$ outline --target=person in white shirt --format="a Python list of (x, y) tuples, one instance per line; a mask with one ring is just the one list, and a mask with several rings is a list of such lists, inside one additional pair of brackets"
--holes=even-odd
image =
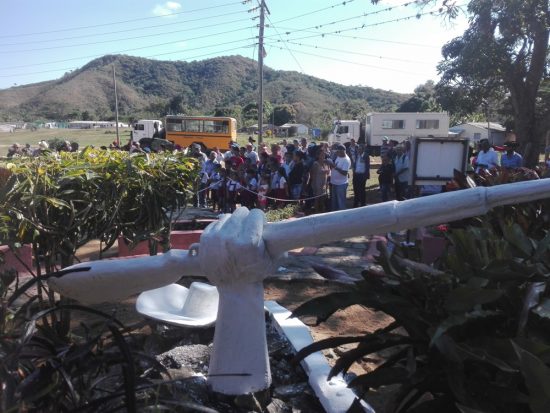
[(407, 198), (408, 183), (410, 175), (409, 166), (409, 155), (401, 144), (395, 147), (396, 152), (396, 156), (393, 160), (395, 171), (395, 190), (396, 200), (401, 201)]
[(359, 144), (355, 153), (355, 162), (352, 161), (353, 169), (353, 178), (352, 185), (353, 183), (354, 201), (353, 206), (354, 208), (362, 206), (366, 206), (366, 183), (370, 176), (370, 158), (368, 153), (365, 149), (365, 145)]
[(246, 145), (246, 149), (245, 156), (246, 158), (250, 159), (251, 165), (256, 166), (257, 166), (259, 159), (258, 153), (257, 152), (253, 150), (253, 146), (250, 142)]
[(336, 156), (335, 160), (330, 162), (331, 168), (331, 174), (330, 178), (331, 182), (331, 207), (332, 211), (342, 210), (346, 209), (346, 193), (348, 185), (348, 172), (351, 166), (351, 161), (346, 152), (346, 147), (340, 144), (336, 146)]
[(496, 151), (490, 146), (488, 139), (481, 139), (479, 144), (480, 150), (477, 155), (476, 164), (476, 174), (485, 169), (487, 170), (500, 165), (498, 155)]

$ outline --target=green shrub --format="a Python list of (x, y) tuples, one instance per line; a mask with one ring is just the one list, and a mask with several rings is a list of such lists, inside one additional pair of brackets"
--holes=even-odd
[[(515, 412), (543, 413), (550, 410), (550, 333), (550, 292), (547, 287), (550, 274), (550, 241), (548, 200), (497, 208), (485, 216), (453, 223), (447, 235), (450, 246), (437, 269), (409, 259), (420, 255), (417, 247), (403, 249), (397, 245), (391, 252), (379, 245), (381, 254), (375, 266), (363, 272), (363, 278), (350, 285), (349, 290), (312, 299), (294, 310), (294, 316), (315, 316), (318, 323), (323, 322), (338, 310), (357, 304), (388, 314), (395, 320), (386, 327), (361, 336), (331, 338), (315, 343), (298, 354), (298, 360), (317, 350), (353, 343), (357, 346), (341, 354), (331, 371), (331, 376), (348, 370), (353, 363), (382, 350), (387, 357), (376, 369), (353, 379), (349, 385), (363, 391), (391, 384), (399, 384), (395, 412)], [(349, 284), (351, 278), (341, 279)]]

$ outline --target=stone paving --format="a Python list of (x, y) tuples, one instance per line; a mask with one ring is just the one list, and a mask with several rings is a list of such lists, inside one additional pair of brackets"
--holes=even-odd
[(347, 238), (334, 243), (324, 244), (317, 247), (306, 247), (297, 249), (289, 252), (287, 257), (283, 258), (279, 263), (279, 268), (276, 274), (268, 278), (289, 279), (323, 279), (311, 267), (312, 264), (322, 264), (332, 266), (343, 270), (350, 275), (360, 275), (365, 268), (374, 261), (374, 259), (378, 253), (376, 246), (377, 242), (386, 242), (386, 238), (382, 236), (358, 236), (360, 237)]

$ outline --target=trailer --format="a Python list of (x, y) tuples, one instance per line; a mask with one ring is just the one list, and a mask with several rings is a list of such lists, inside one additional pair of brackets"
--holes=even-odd
[(367, 113), (364, 124), (358, 120), (336, 120), (333, 124), (333, 130), (328, 139), (329, 143), (337, 143), (346, 144), (353, 139), (357, 142), (366, 144), (371, 154), (378, 155), (384, 139), (400, 142), (413, 137), (447, 137), (449, 133), (449, 115), (445, 112), (377, 112)]

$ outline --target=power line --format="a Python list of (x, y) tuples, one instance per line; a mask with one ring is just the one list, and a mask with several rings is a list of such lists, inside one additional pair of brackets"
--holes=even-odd
[[(361, 66), (378, 69), (386, 71), (389, 71), (413, 75), (423, 76), (424, 74), (390, 68), (377, 66), (356, 62), (345, 60), (339, 59), (337, 60), (333, 58), (321, 55), (311, 53), (298, 50), (292, 50), (299, 54), (303, 54), (311, 56), (328, 60), (335, 61), (341, 63), (346, 63)], [(279, 50), (284, 50), (282, 47), (272, 46), (281, 49)]]
[[(299, 40), (328, 35), (341, 35), (342, 32), (356, 30), (375, 25), (386, 24), (393, 22), (410, 19), (414, 17), (418, 18), (421, 15), (417, 15), (411, 16), (375, 23), (368, 25), (363, 25), (345, 29), (337, 30), (333, 32), (328, 32), (320, 33), (309, 30), (314, 27), (321, 27), (334, 24), (340, 21), (335, 21), (316, 26), (311, 26), (304, 29), (297, 29), (293, 31), (289, 31), (285, 32), (286, 36), (295, 32), (310, 32), (316, 34), (297, 38), (287, 39), (288, 41)], [(155, 47), (168, 45), (178, 43), (182, 41), (187, 41), (200, 39), (252, 28), (254, 26), (248, 26), (245, 28), (232, 30), (208, 35), (168, 42), (160, 43), (152, 45), (113, 52), (109, 52), (109, 54), (118, 54)], [(0, 70), (8, 70), (17, 68), (37, 66), (46, 64), (59, 63), (67, 61), (77, 60), (87, 58), (94, 58), (102, 55), (89, 55), (79, 57), (39, 63), (33, 64), (13, 66), (2, 68)], [(115, 41), (115, 40), (105, 41), (88, 43), (77, 45), (53, 47), (51, 48), (42, 48), (37, 50), (45, 50), (55, 48), (100, 44)], [(130, 39), (154, 37), (160, 34), (154, 35), (147, 35), (130, 38)], [(279, 39), (284, 41), (281, 35), (275, 26), (273, 26)], [(173, 31), (168, 34), (193, 30), (194, 29), (185, 29), (178, 31)], [(238, 19), (228, 23), (240, 22), (249, 19)], [(292, 56), (302, 71), (301, 65), (297, 60), (295, 56)], [(423, 15), (432, 14), (435, 12), (432, 11), (421, 14)], [(12, 53), (13, 52), (0, 51), (0, 54)], [(212, 25), (202, 27), (218, 26), (220, 24), (210, 24)], [(129, 39), (117, 39), (116, 41), (127, 40)], [(292, 53), (289, 48), (287, 51), (292, 55)], [(275, 36), (264, 36), (268, 38)]]
[[(39, 74), (65, 71), (70, 71), (80, 69), (77, 67), (73, 67), (69, 68), (55, 69), (43, 71), (22, 73), (6, 75), (0, 75), (0, 78), (5, 77), (11, 77), (32, 75)], [(256, 46), (256, 42), (252, 44), (246, 45), (240, 47), (227, 49), (219, 51), (194, 56), (186, 57), (186, 60), (196, 59), (217, 54), (224, 53), (232, 51), (239, 49), (247, 48)], [(182, 60), (181, 58), (177, 60)]]
[[(0, 51), (0, 54), (7, 54), (29, 52), (34, 51), (38, 51), (67, 48), (74, 47), (86, 46), (109, 43), (135, 39), (155, 37), (169, 34), (178, 33), (194, 30), (197, 28), (189, 28), (175, 31), (165, 32), (157, 34), (153, 34), (138, 36), (134, 36), (129, 38), (125, 38), (108, 40), (76, 44), (57, 46), (45, 47), (34, 49), (29, 49), (10, 51)], [(246, 21), (250, 20), (247, 18), (243, 19), (239, 19), (225, 23), (228, 24), (238, 22)], [(206, 26), (201, 26), (201, 28), (205, 28), (209, 27), (220, 26), (220, 23), (217, 23)]]
[[(412, 4), (421, 4), (422, 0), (416, 0), (408, 2), (398, 5), (392, 6), (382, 9), (370, 12), (367, 12), (351, 17), (334, 21), (329, 23), (326, 23), (322, 25), (312, 26), (312, 28), (316, 28), (331, 24), (339, 23), (360, 18), (379, 14), (384, 12), (391, 11), (397, 8), (402, 7), (406, 7)], [(308, 15), (308, 13), (274, 22), (277, 24), (279, 23)], [(319, 11), (329, 9), (328, 8), (317, 10)]]
[[(361, 24), (363, 25), (351, 28), (339, 30), (332, 32), (338, 34), (342, 32), (377, 26), (401, 21), (409, 20), (414, 18), (419, 19), (424, 16), (429, 15), (436, 15), (440, 12), (433, 10), (431, 11), (422, 13), (418, 13), (414, 15), (410, 15), (405, 17), (397, 18), (379, 22), (367, 24)], [(347, 21), (363, 17), (363, 15), (353, 17), (322, 24), (313, 26), (303, 29), (299, 29), (280, 27), (283, 30), (289, 30), (284, 34), (288, 34), (296, 32), (305, 32), (312, 29), (317, 29), (340, 22)]]
[(228, 6), (232, 5), (241, 4), (244, 2), (239, 1), (235, 2), (226, 3), (219, 5), (206, 7), (202, 8), (179, 12), (169, 13), (157, 16), (151, 16), (127, 20), (121, 21), (117, 21), (106, 23), (94, 25), (84, 26), (78, 26), (70, 28), (61, 29), (48, 31), (25, 33), (6, 35), (1, 35), (0, 38), (20, 37), (24, 36), (28, 36), (40, 34), (40, 35), (45, 34), (56, 33), (68, 31), (80, 30), (98, 27), (112, 26), (111, 25), (127, 23), (152, 19), (161, 18), (183, 14), (190, 13)]
[[(95, 58), (100, 57), (105, 55), (103, 53), (98, 55), (94, 55), (84, 56), (53, 61), (39, 63), (33, 64), (21, 65), (8, 67), (4, 67), (0, 68), (0, 70), (5, 70), (21, 68), (37, 66), (41, 66), (46, 64), (59, 63), (77, 60)], [(236, 43), (248, 40), (255, 40), (257, 37), (253, 37), (249, 38), (242, 39), (221, 43), (216, 43), (212, 45), (204, 45), (199, 47), (188, 49), (186, 47), (185, 51), (195, 50), (213, 47), (223, 45), (229, 44)], [(181, 50), (177, 50), (179, 51), (162, 53), (151, 55), (145, 57), (147, 58), (166, 55), (179, 53), (183, 52)], [(123, 52), (109, 53), (112, 54), (119, 54)]]
[(425, 61), (404, 59), (400, 58), (395, 58), (386, 56), (369, 54), (357, 52), (349, 51), (341, 49), (330, 48), (319, 46), (290, 41), (287, 40), (286, 43), (307, 47), (323, 50), (338, 52), (343, 53), (369, 57), (373, 57), (379, 59), (391, 60), (396, 61), (409, 63), (420, 64), (432, 64)]
[[(176, 44), (184, 41), (188, 41), (202, 39), (235, 32), (249, 29), (249, 27), (244, 27), (246, 28), (241, 28), (237, 29), (220, 32), (208, 35), (200, 36), (192, 38), (180, 39), (175, 41), (159, 43), (151, 45), (134, 48), (122, 50), (114, 52), (110, 52), (107, 54), (120, 54), (132, 51), (141, 50), (161, 46)], [(92, 56), (81, 56), (82, 59), (86, 58), (90, 58)], [(75, 61), (76, 59), (70, 59)]]
[(330, 6), (315, 10), (295, 16), (281, 20), (280, 20), (275, 23), (279, 23), (295, 19), (317, 13), (323, 11), (327, 10), (340, 6), (344, 6), (348, 4), (353, 2), (355, 0), (349, 0), (337, 3)]
[[(176, 22), (157, 25), (140, 27), (115, 31), (99, 33), (95, 33), (84, 35), (43, 40), (36, 40), (16, 43), (12, 43), (0, 44), (0, 47), (11, 46), (17, 46), (27, 44), (32, 44), (45, 43), (57, 41), (61, 41), (100, 36), (129, 32), (134, 31), (141, 31), (146, 29), (164, 27), (175, 25), (181, 25), (185, 23), (189, 23), (204, 20), (202, 19), (191, 19)], [(213, 16), (209, 16), (209, 20), (219, 17), (226, 17), (230, 15), (237, 14), (241, 14), (244, 12), (242, 10), (234, 12), (221, 14)], [(209, 26), (201, 26), (204, 27), (211, 27)], [(226, 23), (232, 23), (231, 21)], [(42, 48), (37, 50), (43, 50)], [(119, 39), (115, 40), (118, 41)]]
[(293, 59), (300, 69), (300, 70), (303, 74), (304, 71), (301, 65), (292, 52), (288, 47), (286, 43), (283, 39), (282, 37), (275, 26), (272, 24), (270, 19), (268, 15), (268, 20), (270, 23), (272, 28), (275, 29), (276, 32), (281, 41), (284, 43), (287, 50), (290, 54)]

